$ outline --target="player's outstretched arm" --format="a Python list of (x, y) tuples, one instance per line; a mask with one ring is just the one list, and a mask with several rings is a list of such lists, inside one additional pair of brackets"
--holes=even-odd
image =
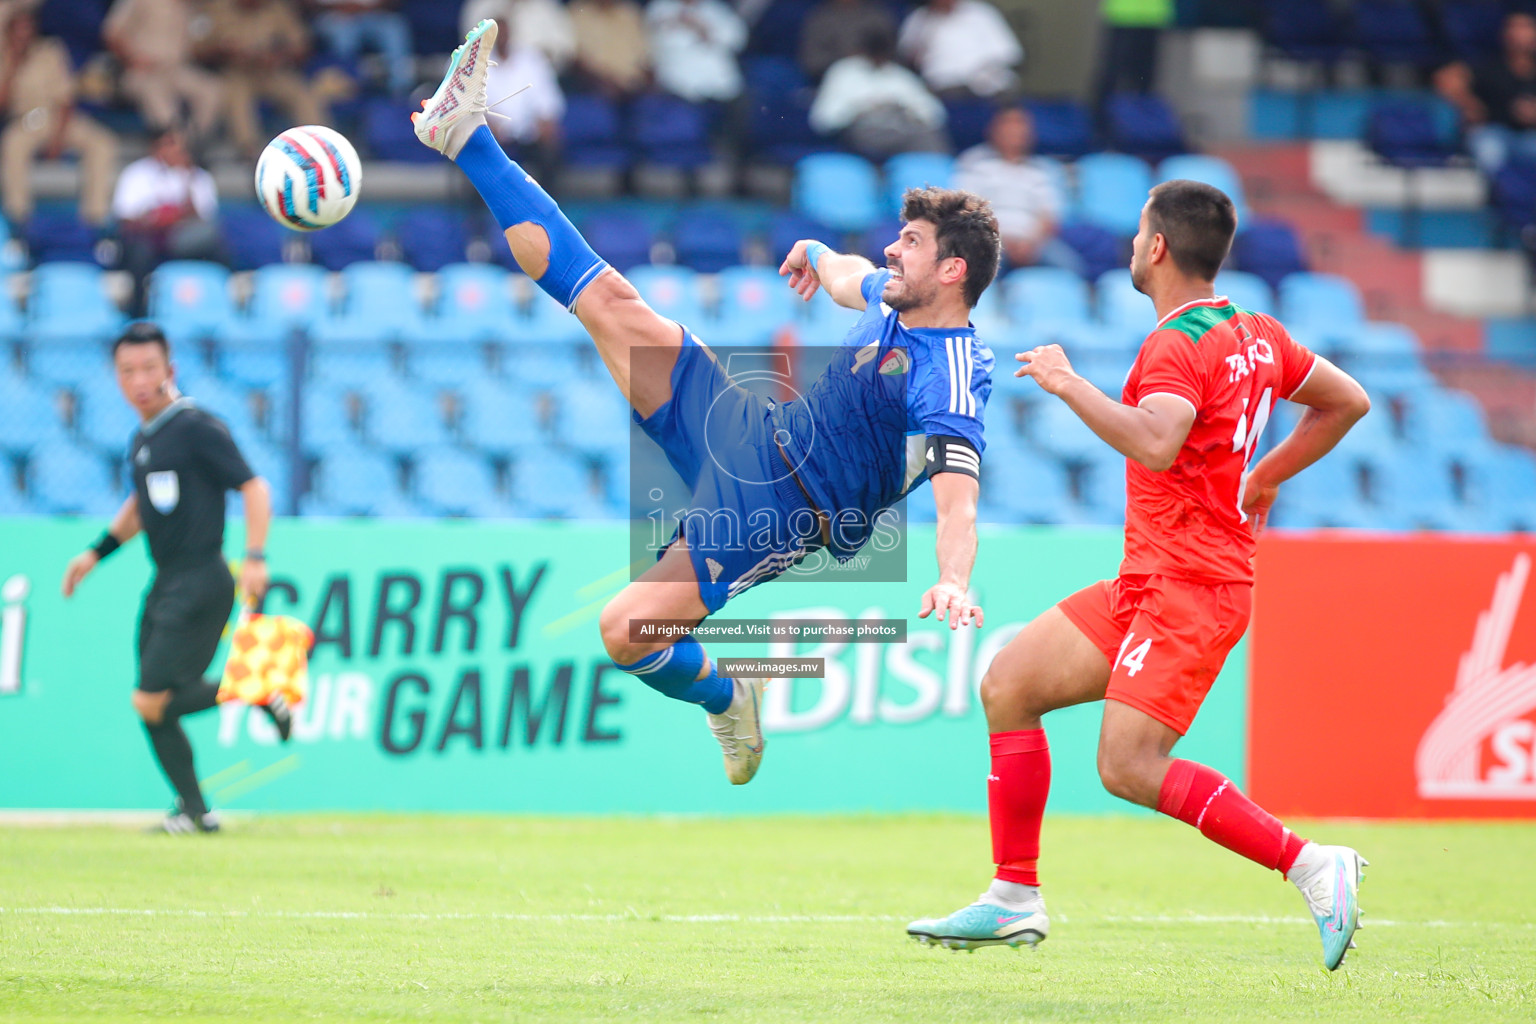
[(115, 514), (107, 531), (96, 545), (77, 555), (68, 563), (62, 585), (62, 593), (66, 598), (71, 597), (79, 584), (99, 562), (140, 532), (141, 524), (137, 509), (136, 496), (131, 494)]
[(833, 300), (845, 308), (864, 310), (867, 304), (862, 291), (864, 278), (875, 270), (874, 264), (861, 256), (835, 252), (819, 241), (807, 239), (797, 242), (779, 268), (780, 275), (789, 277), (789, 285), (808, 302), (819, 287), (824, 288)]
[(1288, 398), (1308, 408), (1290, 435), (1259, 461), (1250, 472), (1243, 496), (1243, 510), (1262, 521), (1276, 497), (1279, 486), (1327, 454), (1371, 408), (1370, 399), (1362, 386), (1346, 373), (1319, 355), (1306, 381)]
[(927, 590), (923, 596), (919, 617), (924, 618), (935, 611), (940, 620), (947, 620), (951, 630), (973, 622), (978, 629), (983, 625), (983, 610), (969, 601), (968, 586), (977, 548), (976, 529), (976, 506), (980, 487), (976, 478), (962, 473), (940, 473), (930, 478), (937, 512), (937, 531), (936, 554), (939, 570), (939, 581)]

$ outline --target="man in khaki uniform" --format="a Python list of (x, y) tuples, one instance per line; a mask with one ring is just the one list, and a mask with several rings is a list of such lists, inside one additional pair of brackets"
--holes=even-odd
[(73, 73), (65, 46), (56, 38), (37, 38), (35, 18), (29, 10), (15, 11), (5, 23), (0, 51), (0, 110), (10, 119), (0, 137), (0, 171), (5, 215), (15, 223), (25, 223), (33, 211), (30, 167), (39, 153), (51, 160), (68, 150), (79, 154), (82, 179), (80, 215), (85, 222), (98, 225), (105, 222), (116, 170), (117, 144), (113, 133), (74, 109), (75, 90)]
[(215, 0), (209, 9), (211, 28), (202, 56), (221, 71), (228, 114), (229, 137), (247, 157), (254, 157), (263, 142), (257, 100), (268, 100), (280, 105), (295, 124), (323, 124), (327, 118), (318, 89), (298, 71), (310, 48), (309, 32), (287, 0)]
[(217, 78), (192, 63), (191, 11), (185, 0), (115, 0), (102, 27), (105, 41), (124, 66), (122, 84), (124, 92), (134, 101), (153, 132), (180, 124), (183, 102), (191, 111), (191, 130), (200, 141), (210, 137), (222, 105), (222, 91)]
[(628, 98), (647, 89), (651, 82), (651, 62), (648, 42), (641, 7), (632, 0), (576, 0), (569, 9), (576, 40), (576, 66), (581, 76), (605, 94), (618, 98)]

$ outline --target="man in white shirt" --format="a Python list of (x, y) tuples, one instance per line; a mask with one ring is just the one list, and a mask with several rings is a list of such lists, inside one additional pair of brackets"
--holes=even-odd
[(1043, 263), (1077, 269), (1077, 256), (1057, 238), (1063, 200), (1053, 177), (1032, 158), (1035, 140), (1033, 119), (1024, 107), (1007, 107), (999, 110), (990, 121), (987, 142), (968, 149), (957, 158), (953, 186), (988, 198), (998, 219), (1006, 261), (1015, 268)]
[(847, 148), (879, 162), (901, 152), (948, 152), (948, 141), (943, 130), (947, 114), (941, 102), (931, 94), (915, 73), (894, 61), (895, 36), (889, 29), (873, 28), (865, 34), (860, 53), (837, 60), (828, 69), (809, 112), (810, 125), (821, 135), (840, 135)]
[(664, 90), (691, 102), (729, 102), (741, 94), (743, 82), (736, 55), (747, 44), (747, 26), (731, 7), (719, 0), (652, 0), (645, 12), (657, 82)]
[(134, 314), (144, 316), (144, 281), (158, 264), (170, 259), (219, 259), (221, 246), (217, 230), (218, 197), (212, 175), (195, 164), (180, 131), (170, 128), (156, 137), (151, 154), (129, 164), (120, 174), (112, 199), (112, 213), (118, 224), (123, 250), (123, 266), (134, 278)]
[[(515, 30), (515, 21), (497, 18), (499, 31), (493, 57), (495, 64), (488, 70), (487, 91), (490, 110), (499, 115), (488, 120), (489, 127), (499, 143), (525, 165), (546, 171), (557, 155), (560, 142), (560, 122), (565, 110), (564, 96), (549, 60), (541, 50), (522, 42)], [(519, 93), (510, 102), (497, 102), (514, 93)]]
[(1016, 69), (1025, 55), (1018, 39), (997, 9), (983, 0), (931, 0), (910, 14), (901, 25), (897, 52), (917, 69), (932, 90), (942, 97), (970, 95), (989, 98), (1012, 88), (1017, 80)]
[[(564, 71), (576, 52), (577, 44), (572, 17), (564, 6), (554, 0), (467, 0), (460, 9), (461, 31), (467, 33), (483, 20), (496, 20), (504, 33), (510, 29), (520, 45), (540, 50), (557, 73)], [(490, 98), (494, 100), (499, 97), (493, 93)]]

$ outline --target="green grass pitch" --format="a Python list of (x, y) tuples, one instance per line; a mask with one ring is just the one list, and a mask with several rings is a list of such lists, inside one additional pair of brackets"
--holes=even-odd
[(1303, 823), (1303, 834), (1358, 846), (1372, 862), (1361, 894), (1367, 925), (1341, 971), (1322, 969), (1316, 933), (1292, 887), (1169, 820), (1146, 818), (1048, 819), (1042, 865), (1054, 930), (1037, 952), (991, 948), (971, 955), (920, 947), (903, 935), (908, 918), (954, 910), (985, 886), (989, 850), (984, 820), (954, 816), (714, 819), (543, 819), (419, 817), (246, 818), (213, 837), (150, 837), (125, 828), (0, 826), (0, 1020), (30, 1020), (837, 1021), (1488, 1021), (1536, 1019), (1536, 825)]

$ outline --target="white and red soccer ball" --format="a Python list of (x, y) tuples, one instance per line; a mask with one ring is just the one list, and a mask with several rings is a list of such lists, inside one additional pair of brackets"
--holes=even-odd
[(291, 128), (281, 133), (266, 146), (257, 163), (255, 177), (257, 195), (267, 213), (284, 226), (300, 231), (311, 231), (330, 226), (342, 220), (355, 205), (361, 185), (361, 165), (355, 149), (342, 134), (324, 126), (309, 125)]

